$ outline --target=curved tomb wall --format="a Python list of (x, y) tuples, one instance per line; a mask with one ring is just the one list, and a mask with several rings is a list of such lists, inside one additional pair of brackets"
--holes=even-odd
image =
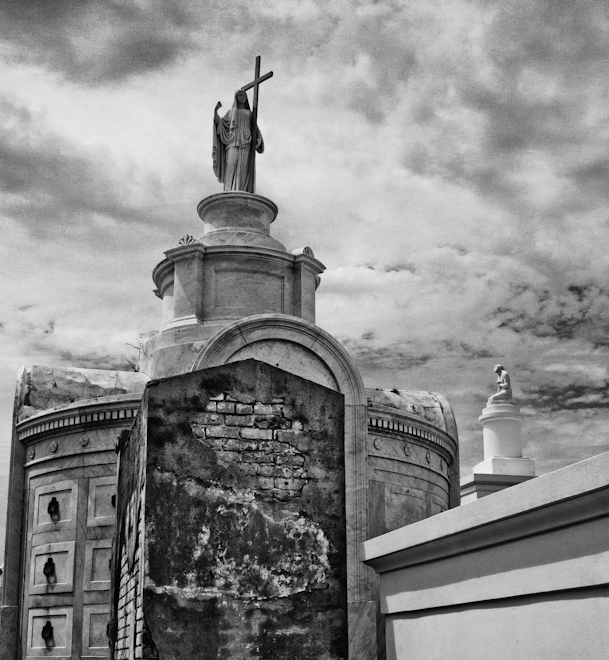
[[(18, 594), (5, 594), (5, 599), (19, 602), (19, 624), (23, 657), (53, 654), (68, 657), (107, 657), (106, 627), (109, 620), (110, 559), (115, 528), (116, 478), (116, 443), (121, 432), (131, 427), (140, 404), (141, 393), (97, 398), (50, 410), (30, 417), (16, 426), (16, 439), (25, 449), (23, 504), (24, 530), (21, 550), (23, 581)], [(20, 551), (16, 548), (7, 548), (11, 554)]]
[(367, 468), (369, 500), (368, 505), (368, 537), (371, 538), (447, 510), (450, 506), (451, 467), (457, 455), (457, 444), (453, 438), (441, 429), (414, 415), (380, 409), (370, 406), (368, 412)]

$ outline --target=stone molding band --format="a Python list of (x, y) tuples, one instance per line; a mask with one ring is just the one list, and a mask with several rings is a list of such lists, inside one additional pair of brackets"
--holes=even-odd
[(306, 269), (317, 275), (325, 270), (325, 266), (316, 258), (305, 253), (293, 254), (285, 253), (278, 250), (259, 246), (225, 245), (215, 245), (209, 246), (197, 243), (172, 248), (165, 252), (166, 258), (153, 269), (152, 278), (156, 287), (155, 294), (160, 298), (170, 282), (165, 282), (166, 278), (172, 275), (175, 263), (181, 260), (194, 257), (205, 258), (221, 257), (228, 254), (233, 255), (241, 254), (248, 257), (259, 257), (269, 262), (290, 266), (296, 263), (304, 265)]
[(218, 207), (224, 207), (231, 203), (236, 204), (242, 204), (257, 210), (268, 213), (270, 224), (276, 219), (278, 212), (278, 207), (273, 201), (263, 196), (254, 193), (241, 191), (225, 191), (204, 198), (197, 206), (197, 212), (200, 218), (205, 222), (205, 215), (212, 213)]
[[(366, 392), (360, 375), (353, 365), (350, 357), (344, 348), (328, 333), (314, 324), (294, 316), (281, 314), (259, 314), (235, 321), (224, 327), (213, 336), (201, 351), (194, 361), (191, 372), (213, 366), (218, 366), (219, 361), (228, 359), (239, 348), (244, 345), (269, 338), (284, 339), (298, 343), (318, 354), (326, 364), (330, 355), (337, 364), (330, 370), (334, 373), (339, 364), (344, 378), (348, 379), (349, 389), (353, 393), (354, 401), (345, 403), (366, 405)], [(272, 336), (263, 332), (259, 338), (258, 332), (272, 328)], [(330, 353), (326, 358), (317, 351), (322, 348)], [(340, 386), (340, 379), (337, 379), (341, 393), (345, 394), (345, 384)]]
[(121, 400), (116, 401), (116, 397), (110, 397), (111, 401), (104, 403), (103, 398), (93, 401), (89, 406), (81, 404), (74, 407), (70, 407), (35, 416), (17, 424), (16, 429), (18, 441), (26, 441), (36, 436), (65, 431), (75, 432), (85, 425), (98, 424), (105, 425), (114, 423), (121, 424), (130, 419), (134, 419), (139, 409), (141, 394), (135, 396), (128, 396)]
[(434, 449), (441, 449), (447, 454), (447, 458), (449, 465), (453, 461), (457, 450), (456, 443), (448, 434), (442, 435), (436, 431), (431, 431), (418, 424), (413, 420), (409, 423), (397, 422), (385, 419), (380, 417), (370, 416), (368, 423), (370, 431), (382, 431), (403, 435), (407, 438), (426, 442), (432, 444)]

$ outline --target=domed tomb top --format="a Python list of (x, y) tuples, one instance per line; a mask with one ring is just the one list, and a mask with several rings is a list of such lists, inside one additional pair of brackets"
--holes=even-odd
[(445, 397), (440, 394), (426, 391), (414, 391), (394, 389), (377, 389), (367, 388), (366, 392), (369, 406), (373, 408), (377, 406), (395, 409), (400, 412), (420, 417), (448, 434), (456, 440), (458, 437), (456, 423), (452, 409)]
[(21, 422), (44, 411), (58, 409), (94, 399), (103, 399), (107, 397), (134, 394), (142, 394), (147, 383), (150, 379), (146, 374), (130, 371), (92, 369), (73, 367), (56, 367), (35, 365), (22, 368), (18, 378), (17, 397), (17, 421)]

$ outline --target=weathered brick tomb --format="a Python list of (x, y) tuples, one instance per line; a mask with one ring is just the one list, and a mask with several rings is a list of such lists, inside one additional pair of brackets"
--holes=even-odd
[(346, 658), (347, 648), (347, 617), (343, 427), (344, 398), (341, 394), (258, 361), (249, 360), (152, 382), (147, 388), (136, 424), (121, 448), (118, 487), (117, 529), (112, 604), (115, 623), (114, 658), (264, 658), (269, 660)]
[[(342, 344), (315, 323), (316, 290), (324, 267), (308, 246), (289, 251), (269, 233), (278, 211), (271, 199), (240, 191), (207, 196), (197, 208), (205, 229), (201, 238), (184, 235), (152, 272), (163, 310), (160, 331), (144, 344), (138, 373), (41, 367), (24, 370), (17, 387), (5, 551), (5, 576), (0, 607), (0, 659), (19, 660), (47, 657), (78, 660), (108, 657), (107, 624), (114, 658), (236, 658), (241, 659), (318, 658), (383, 659), (385, 633), (379, 606), (378, 575), (362, 562), (362, 543), (368, 539), (459, 505), (457, 429), (449, 404), (440, 394), (419, 391), (366, 389), (358, 369)], [(57, 516), (48, 511), (53, 496), (60, 507)], [(117, 436), (121, 476), (117, 485)], [(113, 569), (107, 564), (113, 545)]]

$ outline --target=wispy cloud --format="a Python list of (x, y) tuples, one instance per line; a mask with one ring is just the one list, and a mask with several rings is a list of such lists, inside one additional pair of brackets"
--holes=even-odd
[[(328, 267), (318, 291), (318, 323), (344, 341), (371, 386), (437, 390), (447, 396), (458, 412), (464, 472), (480, 459), (481, 437), (477, 417), (493, 387), (492, 364), (501, 359), (509, 368), (526, 411), (531, 451), (545, 470), (609, 446), (604, 436), (609, 318), (607, 271), (609, 112), (609, 8), (604, 1), (573, 2), (542, 0), (411, 2), (281, 0), (220, 2), (85, 0), (47, 3), (29, 1), (1, 3), (3, 92), (0, 102), (0, 221), (5, 239), (2, 254), (6, 313), (0, 315), (0, 356), (9, 371), (22, 355), (53, 362), (115, 367), (121, 363), (125, 344), (158, 326), (160, 311), (151, 290), (149, 271), (181, 234), (203, 232), (194, 210), (200, 198), (219, 191), (210, 169), (211, 113), (218, 98), (228, 104), (235, 88), (251, 79), (253, 58), (258, 53), (276, 76), (263, 86), (260, 122), (268, 148), (258, 162), (259, 192), (276, 200), (281, 210), (272, 232), (290, 247), (309, 245)], [(591, 439), (577, 449), (568, 443), (581, 418)]]
[(159, 0), (149, 0), (134, 3), (108, 0), (58, 0), (51, 3), (35, 0), (9, 0), (0, 6), (0, 19), (4, 28), (4, 37), (13, 47), (9, 54), (14, 60), (46, 66), (81, 84), (94, 85), (112, 83), (172, 64), (183, 53), (191, 47), (191, 36), (197, 27), (187, 2), (163, 2)]

